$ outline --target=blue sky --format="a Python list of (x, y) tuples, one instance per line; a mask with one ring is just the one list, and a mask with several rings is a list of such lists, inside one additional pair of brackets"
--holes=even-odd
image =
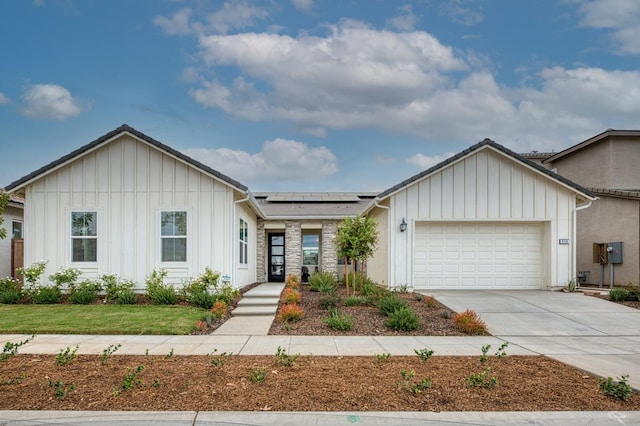
[(169, 0), (27, 0), (0, 2), (0, 141), (4, 159), (0, 174), (0, 185), (7, 184), (126, 123), (156, 139), (207, 164), (258, 191), (381, 191), (487, 137), (518, 152), (560, 150), (608, 129), (638, 129), (640, 113), (640, 2), (636, 0), (415, 0), (265, 0), (191, 1)]

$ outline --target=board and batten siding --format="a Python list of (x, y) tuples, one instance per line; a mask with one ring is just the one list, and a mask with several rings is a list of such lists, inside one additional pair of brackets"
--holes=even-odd
[[(134, 280), (138, 289), (144, 288), (145, 276), (155, 269), (163, 268), (168, 271), (167, 282), (181, 283), (183, 279), (196, 276), (204, 271), (205, 267), (233, 276), (231, 249), (237, 247), (237, 241), (233, 240), (234, 189), (224, 183), (134, 137), (123, 135), (114, 140), (35, 181), (26, 188), (25, 218), (30, 224), (25, 243), (25, 265), (41, 260), (48, 260), (46, 276), (60, 269), (71, 267), (82, 269), (85, 277), (93, 278), (107, 273)], [(70, 211), (96, 211), (98, 224), (97, 263), (71, 262)], [(187, 262), (161, 263), (160, 242), (160, 211), (187, 211)], [(247, 281), (234, 283), (240, 286), (256, 281), (245, 273), (242, 279)]]
[[(411, 184), (405, 188), (389, 196), (389, 260), (390, 264), (388, 275), (391, 286), (412, 285), (414, 269), (415, 237), (416, 222), (521, 222), (538, 223), (542, 226), (543, 288), (563, 286), (571, 279), (571, 245), (559, 245), (559, 239), (571, 238), (575, 193), (549, 178), (515, 161), (512, 158), (486, 147)], [(404, 217), (409, 226), (406, 232), (400, 232), (398, 226)]]

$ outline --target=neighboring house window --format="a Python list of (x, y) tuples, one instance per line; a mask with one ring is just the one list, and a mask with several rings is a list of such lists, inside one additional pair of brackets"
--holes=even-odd
[(161, 214), (161, 257), (163, 262), (185, 262), (187, 259), (187, 211), (163, 211)]
[(240, 222), (239, 249), (239, 263), (244, 265), (248, 264), (248, 223), (244, 220), (240, 218)]
[(97, 262), (97, 212), (84, 211), (80, 212), (71, 212), (71, 228), (72, 250), (72, 262)]
[(23, 230), (23, 223), (18, 221), (13, 221), (12, 224), (12, 238), (21, 239), (23, 238), (22, 234)]

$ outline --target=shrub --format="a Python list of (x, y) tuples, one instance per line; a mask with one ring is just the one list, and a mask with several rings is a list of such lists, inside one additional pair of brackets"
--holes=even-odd
[(487, 335), (486, 323), (480, 319), (479, 315), (475, 311), (467, 309), (467, 310), (461, 313), (457, 313), (453, 316), (454, 323), (457, 329), (467, 334), (472, 335)]
[(27, 268), (18, 268), (17, 273), (23, 276), (25, 280), (30, 284), (30, 289), (34, 289), (38, 284), (43, 273), (46, 267), (47, 261), (43, 261), (35, 262)]
[(58, 287), (54, 286), (48, 287), (42, 286), (30, 292), (30, 296), (33, 302), (37, 304), (54, 304), (59, 302), (62, 296), (62, 292)]
[(297, 275), (293, 274), (289, 274), (286, 278), (285, 283), (286, 287), (291, 288), (298, 288), (300, 285), (300, 279)]
[(341, 314), (335, 307), (329, 311), (329, 315), (324, 321), (327, 326), (335, 330), (344, 332), (345, 331), (351, 331), (353, 324), (353, 320), (351, 316), (345, 314)]
[(378, 308), (381, 314), (385, 316), (389, 316), (393, 312), (402, 308), (408, 308), (408, 307), (405, 301), (401, 299), (394, 295), (389, 295), (380, 299), (378, 303)]
[(102, 285), (105, 291), (105, 300), (108, 302), (112, 302), (118, 304), (136, 304), (136, 296), (133, 290), (135, 283), (130, 280), (119, 279), (116, 275), (110, 274), (106, 274), (101, 277)]
[(63, 288), (67, 288), (71, 290), (75, 289), (76, 281), (83, 271), (75, 268), (68, 268), (66, 269), (62, 269), (53, 274), (49, 275), (49, 280), (53, 282), (56, 287)]
[(169, 284), (164, 284), (164, 278), (167, 274), (167, 270), (159, 270), (161, 271), (154, 270), (146, 278), (146, 294), (152, 302), (157, 305), (174, 305), (177, 301), (177, 295), (173, 286)]
[(328, 294), (321, 296), (319, 299), (318, 304), (321, 309), (327, 310), (338, 307), (339, 298), (337, 295), (333, 294)]
[(214, 317), (219, 319), (220, 318), (224, 317), (227, 311), (227, 303), (223, 300), (217, 300), (213, 305), (210, 310)]
[(293, 288), (285, 288), (282, 294), (281, 298), (284, 303), (288, 304), (295, 303), (299, 303), (301, 300), (301, 293)]
[(304, 310), (298, 304), (292, 303), (294, 304), (283, 305), (280, 309), (278, 316), (278, 320), (285, 322), (292, 322), (300, 320), (304, 315)]
[(391, 293), (388, 289), (384, 287), (377, 284), (366, 277), (362, 288), (361, 295), (367, 297), (372, 303), (376, 303), (386, 296), (390, 295)]
[(369, 303), (369, 299), (365, 296), (348, 296), (344, 301), (344, 305), (347, 306), (361, 306), (368, 305)]
[(435, 298), (431, 296), (425, 296), (424, 299), (427, 307), (430, 308), (434, 308), (438, 307), (438, 304)]
[(22, 295), (21, 287), (21, 283), (17, 280), (10, 277), (3, 278), (5, 279), (0, 279), (0, 304), (13, 304), (17, 303), (20, 299)]
[(101, 289), (101, 285), (97, 282), (87, 280), (82, 282), (78, 286), (74, 285), (73, 289), (69, 296), (69, 300), (74, 304), (91, 304), (97, 299), (98, 293)]
[(612, 288), (609, 292), (609, 300), (616, 302), (618, 302), (626, 300), (629, 296), (630, 295), (629, 291), (623, 288)]
[(389, 328), (396, 331), (411, 331), (415, 330), (419, 327), (420, 323), (419, 318), (415, 312), (410, 309), (406, 307), (402, 307), (390, 313), (384, 325)]
[(600, 390), (605, 396), (609, 396), (613, 398), (625, 401), (631, 397), (633, 391), (631, 386), (627, 382), (629, 375), (624, 375), (616, 381), (611, 377), (605, 378), (600, 378)]
[(326, 272), (316, 272), (311, 275), (309, 282), (309, 289), (313, 291), (325, 293), (332, 293), (336, 292), (338, 284), (333, 274)]
[(198, 292), (190, 293), (186, 299), (188, 303), (197, 307), (204, 309), (209, 309), (213, 306), (217, 299), (217, 296), (209, 293), (205, 291), (200, 291)]

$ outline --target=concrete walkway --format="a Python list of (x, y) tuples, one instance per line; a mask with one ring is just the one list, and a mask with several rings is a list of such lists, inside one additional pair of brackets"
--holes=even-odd
[[(530, 291), (439, 291), (428, 293), (453, 310), (460, 312), (468, 308), (480, 313), (493, 336), (446, 337), (428, 336), (266, 336), (274, 316), (233, 317), (213, 335), (203, 336), (39, 335), (20, 349), (20, 353), (57, 354), (63, 348), (79, 346), (78, 353), (99, 354), (111, 344), (122, 344), (117, 354), (144, 354), (165, 355), (172, 351), (176, 355), (207, 355), (215, 350), (242, 355), (274, 355), (279, 345), (292, 354), (337, 356), (385, 354), (414, 356), (414, 349), (430, 348), (438, 355), (480, 356), (482, 345), (491, 344), (495, 349), (505, 341), (511, 342), (507, 350), (508, 355), (543, 354), (597, 375), (617, 377), (629, 373), (631, 385), (640, 390), (640, 311), (577, 293)], [(234, 424), (240, 425), (269, 424), (290, 425), (299, 424), (338, 425), (342, 424), (389, 425), (446, 424), (457, 425), (504, 424), (522, 425), (534, 423), (544, 425), (596, 424), (601, 425), (640, 424), (640, 412), (578, 412), (404, 413), (302, 413), (159, 412), (78, 412), (0, 411), (0, 424), (28, 425), (33, 424), (187, 424), (191, 425)], [(29, 335), (0, 335), (0, 346), (9, 341), (16, 343), (25, 339)], [(261, 291), (268, 288), (260, 286), (253, 290)]]

